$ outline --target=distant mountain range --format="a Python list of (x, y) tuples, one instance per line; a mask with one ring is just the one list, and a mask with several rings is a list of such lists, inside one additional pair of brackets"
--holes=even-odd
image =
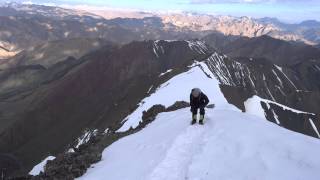
[[(0, 42), (4, 48), (11, 50), (20, 50), (49, 41), (56, 40), (82, 37), (93, 38), (106, 38), (117, 43), (126, 43), (135, 40), (166, 39), (183, 39), (200, 38), (213, 32), (219, 32), (225, 35), (252, 37), (258, 37), (263, 35), (267, 35), (279, 39), (290, 41), (301, 42), (312, 45), (320, 44), (320, 22), (314, 21), (305, 21), (299, 24), (289, 24), (283, 23), (274, 18), (269, 18), (255, 19), (247, 17), (216, 16), (185, 13), (152, 13), (136, 12), (131, 16), (139, 18), (121, 18), (121, 12), (118, 18), (110, 19), (105, 19), (101, 16), (95, 15), (93, 10), (91, 13), (81, 10), (73, 10), (56, 7), (37, 5), (26, 5), (11, 3), (0, 7), (0, 16), (2, 24), (0, 28), (1, 33)], [(127, 13), (124, 17), (131, 17)], [(142, 15), (137, 17), (137, 13)]]

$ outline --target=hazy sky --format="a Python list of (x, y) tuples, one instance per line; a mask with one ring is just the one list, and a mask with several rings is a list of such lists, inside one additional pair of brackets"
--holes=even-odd
[[(291, 22), (297, 22), (308, 19), (313, 19), (320, 20), (320, 0), (31, 0), (29, 2), (41, 4), (49, 3), (59, 5), (79, 5), (102, 6), (118, 8), (124, 8), (154, 11), (154, 10), (167, 11), (188, 11), (213, 14), (226, 15), (240, 16), (263, 17), (276, 17), (284, 21)], [(15, 2), (28, 2), (25, 0), (15, 0)], [(0, 0), (2, 2), (8, 2), (8, 0)]]

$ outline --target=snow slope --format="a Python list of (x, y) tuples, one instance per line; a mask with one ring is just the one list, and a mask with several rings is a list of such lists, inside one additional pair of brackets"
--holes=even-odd
[(317, 180), (320, 175), (320, 158), (318, 154), (320, 150), (320, 140), (287, 130), (256, 116), (232, 110), (222, 109), (208, 109), (205, 126), (196, 125), (190, 127), (190, 113), (188, 108), (172, 112), (159, 114), (155, 121), (138, 133), (128, 136), (116, 142), (104, 150), (102, 161), (94, 165), (80, 180), (97, 180), (101, 179), (118, 180), (213, 180), (225, 179), (250, 180), (256, 179), (263, 180), (283, 180), (287, 179), (294, 180), (302, 179)]
[(190, 125), (191, 115), (189, 108), (182, 109), (172, 112), (160, 113), (154, 121), (141, 131), (123, 138), (106, 148), (103, 153), (102, 160), (90, 168), (87, 173), (78, 180), (160, 180), (250, 180), (295, 180), (302, 179), (315, 180), (319, 179), (320, 159), (320, 140), (284, 129), (268, 121), (263, 117), (248, 113), (242, 113), (232, 105), (228, 104), (220, 90), (218, 82), (205, 64), (196, 62), (190, 70), (174, 77), (159, 87), (153, 94), (142, 100), (138, 109), (128, 116), (126, 121), (120, 130), (124, 131), (131, 126), (136, 126), (140, 119), (143, 111), (155, 104), (171, 105), (177, 100), (183, 100), (188, 101), (191, 88), (200, 87), (217, 106), (213, 109), (207, 109), (205, 125)]

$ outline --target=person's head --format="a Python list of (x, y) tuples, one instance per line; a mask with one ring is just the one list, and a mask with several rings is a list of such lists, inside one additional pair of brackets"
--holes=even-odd
[(198, 88), (194, 88), (192, 91), (192, 96), (195, 97), (199, 97), (199, 96), (201, 92), (202, 91)]

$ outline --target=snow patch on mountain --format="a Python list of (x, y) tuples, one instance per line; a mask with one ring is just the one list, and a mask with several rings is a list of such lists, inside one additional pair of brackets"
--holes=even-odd
[(57, 157), (51, 156), (49, 156), (46, 158), (38, 164), (35, 166), (33, 168), (29, 173), (30, 175), (34, 175), (35, 176), (40, 174), (40, 172), (44, 172), (45, 165), (47, 164), (47, 161), (52, 160), (53, 160)]
[(155, 42), (154, 40), (153, 47), (153, 51), (157, 58), (159, 58), (161, 54), (164, 54), (165, 53), (163, 47), (158, 43), (161, 41), (157, 40)]
[(168, 70), (160, 74), (159, 77), (160, 77), (173, 71), (173, 69), (168, 69)]

